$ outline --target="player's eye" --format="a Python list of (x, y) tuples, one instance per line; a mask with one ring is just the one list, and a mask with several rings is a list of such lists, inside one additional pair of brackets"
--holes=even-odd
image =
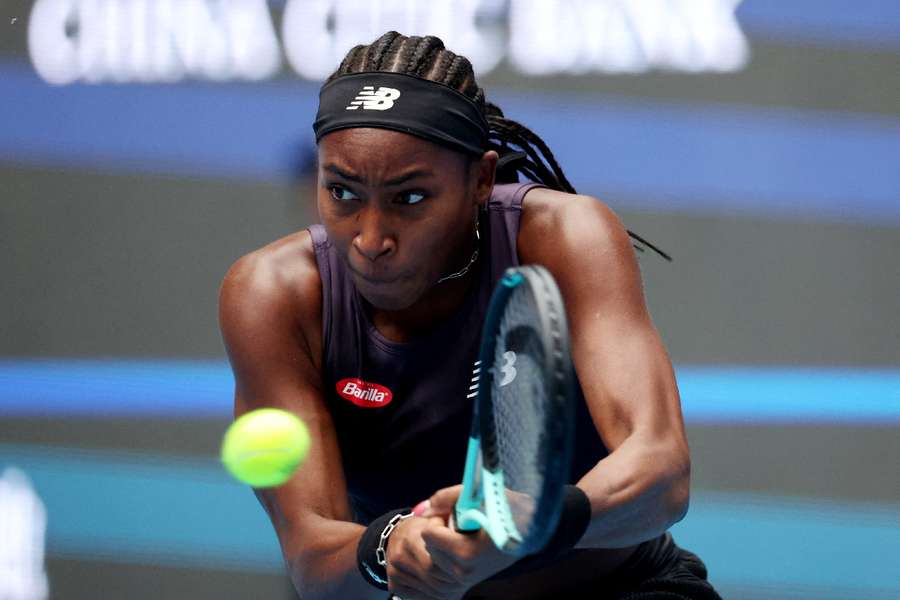
[(358, 199), (358, 197), (347, 189), (339, 185), (330, 185), (328, 188), (332, 198), (338, 201), (344, 202)]
[(400, 193), (398, 202), (402, 204), (413, 205), (422, 202), (427, 196), (421, 192), (412, 191), (408, 192)]

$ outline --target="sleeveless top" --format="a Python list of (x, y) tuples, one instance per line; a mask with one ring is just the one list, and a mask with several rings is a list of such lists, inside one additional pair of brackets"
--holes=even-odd
[[(493, 288), (507, 267), (518, 265), (517, 241), (523, 197), (538, 184), (497, 184), (479, 219), (481, 242), (474, 278), (457, 312), (423, 336), (408, 343), (396, 343), (383, 337), (372, 323), (365, 300), (358, 293), (347, 270), (320, 224), (309, 226), (323, 289), (323, 396), (335, 425), (346, 482), (355, 521), (364, 525), (389, 510), (415, 505), (441, 488), (461, 483), (473, 408), (470, 387), (474, 362), (477, 358), (482, 324)], [(570, 481), (574, 483), (608, 453), (590, 419), (583, 397), (579, 394), (576, 418), (576, 444)]]

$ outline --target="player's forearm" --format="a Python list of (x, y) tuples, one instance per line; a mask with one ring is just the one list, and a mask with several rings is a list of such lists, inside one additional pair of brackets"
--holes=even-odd
[(366, 582), (359, 572), (357, 565), (357, 546), (364, 527), (352, 523), (339, 521), (328, 521), (301, 536), (296, 536), (300, 541), (295, 548), (284, 547), (285, 555), (293, 584), (303, 600), (343, 600), (349, 598), (365, 600), (384, 600), (388, 593), (378, 589)]
[(687, 510), (689, 494), (690, 461), (687, 449), (674, 444), (648, 443), (632, 436), (623, 442), (619, 447), (584, 476), (578, 483), (591, 500), (592, 519), (578, 546), (582, 548), (607, 548), (622, 547), (642, 542), (661, 534), (683, 517)]

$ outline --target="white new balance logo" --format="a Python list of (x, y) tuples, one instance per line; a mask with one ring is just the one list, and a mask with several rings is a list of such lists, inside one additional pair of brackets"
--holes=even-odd
[(346, 109), (347, 110), (356, 110), (361, 107), (366, 110), (386, 110), (392, 107), (395, 101), (400, 95), (400, 91), (394, 88), (380, 87), (376, 90), (371, 86), (364, 86), (363, 88)]

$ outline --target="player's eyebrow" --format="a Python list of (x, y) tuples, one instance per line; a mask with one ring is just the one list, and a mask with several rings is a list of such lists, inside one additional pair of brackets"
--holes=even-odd
[[(414, 169), (397, 177), (383, 181), (383, 186), (388, 187), (397, 186), (417, 178), (432, 177), (434, 172), (425, 168)], [(333, 163), (323, 165), (323, 169), (336, 175), (346, 180), (362, 184), (367, 184), (365, 178), (345, 171)]]
[(433, 172), (427, 169), (414, 169), (402, 175), (385, 181), (384, 186), (397, 186), (416, 178), (434, 176)]
[(335, 165), (331, 163), (323, 165), (323, 169), (332, 173), (344, 179), (358, 183), (366, 183), (362, 177), (346, 172)]

